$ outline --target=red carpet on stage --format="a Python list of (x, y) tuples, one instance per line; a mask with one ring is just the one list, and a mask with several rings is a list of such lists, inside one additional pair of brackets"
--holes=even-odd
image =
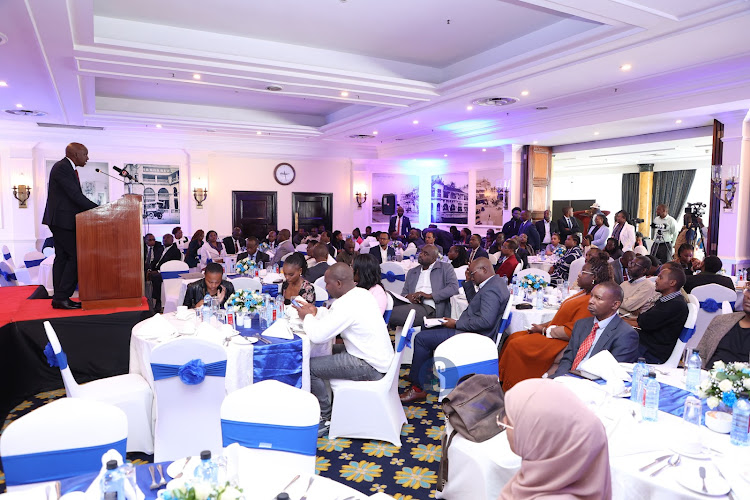
[(0, 327), (13, 322), (26, 321), (38, 319), (63, 318), (79, 317), (93, 315), (100, 315), (123, 312), (142, 311), (148, 310), (147, 298), (143, 297), (141, 305), (137, 307), (123, 307), (91, 310), (87, 311), (54, 309), (51, 305), (51, 299), (41, 299), (27, 300), (31, 296), (38, 286), (21, 286), (17, 287), (0, 287)]

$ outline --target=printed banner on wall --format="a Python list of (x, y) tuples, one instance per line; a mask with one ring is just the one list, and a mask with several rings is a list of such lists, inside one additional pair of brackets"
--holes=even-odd
[(460, 224), (464, 225), (468, 224), (468, 173), (455, 173), (432, 176), (431, 181), (431, 223)]
[(179, 197), (179, 167), (171, 165), (137, 164), (125, 164), (124, 168), (140, 182), (143, 183), (143, 201), (145, 215), (150, 223), (163, 224), (180, 224)]
[(503, 174), (501, 170), (488, 170), (486, 171), (478, 171), (476, 181), (476, 204), (475, 225), (496, 226), (503, 226), (503, 206), (502, 193), (504, 185)]
[(397, 205), (403, 207), (405, 214), (410, 220), (413, 225), (418, 225), (419, 217), (419, 177), (415, 176), (400, 174), (384, 174), (374, 173), (372, 179), (372, 223), (388, 223), (391, 216), (383, 214), (381, 205), (383, 194), (396, 194)]

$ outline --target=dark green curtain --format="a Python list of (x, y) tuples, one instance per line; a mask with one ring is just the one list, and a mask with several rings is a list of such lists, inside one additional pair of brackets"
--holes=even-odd
[(692, 186), (695, 176), (695, 170), (676, 170), (668, 171), (654, 172), (653, 194), (652, 203), (653, 210), (652, 217), (656, 215), (656, 206), (663, 203), (668, 206), (668, 213), (678, 221), (678, 227), (681, 225), (682, 215), (681, 211), (687, 200), (688, 194)]
[(639, 173), (628, 173), (622, 175), (622, 209), (626, 211), (631, 218), (637, 217), (639, 197)]

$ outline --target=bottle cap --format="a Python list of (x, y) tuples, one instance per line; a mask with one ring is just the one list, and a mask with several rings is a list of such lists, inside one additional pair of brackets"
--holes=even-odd
[(108, 470), (112, 470), (117, 469), (118, 465), (116, 460), (109, 460), (106, 464), (106, 469)]
[(645, 358), (643, 357), (639, 357), (638, 360), (639, 364), (640, 362), (644, 362), (645, 364)]
[(205, 450), (201, 452), (200, 456), (201, 460), (204, 460), (211, 459), (211, 451), (209, 450)]
[(652, 371), (652, 372), (649, 373), (649, 378), (654, 378), (655, 380), (656, 376), (656, 373)]
[(290, 499), (289, 495), (285, 492), (282, 492), (277, 495), (276, 500), (288, 500)]

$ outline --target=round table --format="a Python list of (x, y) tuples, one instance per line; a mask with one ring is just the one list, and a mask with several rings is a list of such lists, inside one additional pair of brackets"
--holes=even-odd
[(519, 331), (527, 330), (534, 324), (539, 324), (548, 322), (554, 317), (557, 312), (558, 308), (552, 308), (546, 307), (540, 310), (534, 308), (518, 310), (515, 305), (512, 310), (512, 317), (507, 331), (511, 333)]

